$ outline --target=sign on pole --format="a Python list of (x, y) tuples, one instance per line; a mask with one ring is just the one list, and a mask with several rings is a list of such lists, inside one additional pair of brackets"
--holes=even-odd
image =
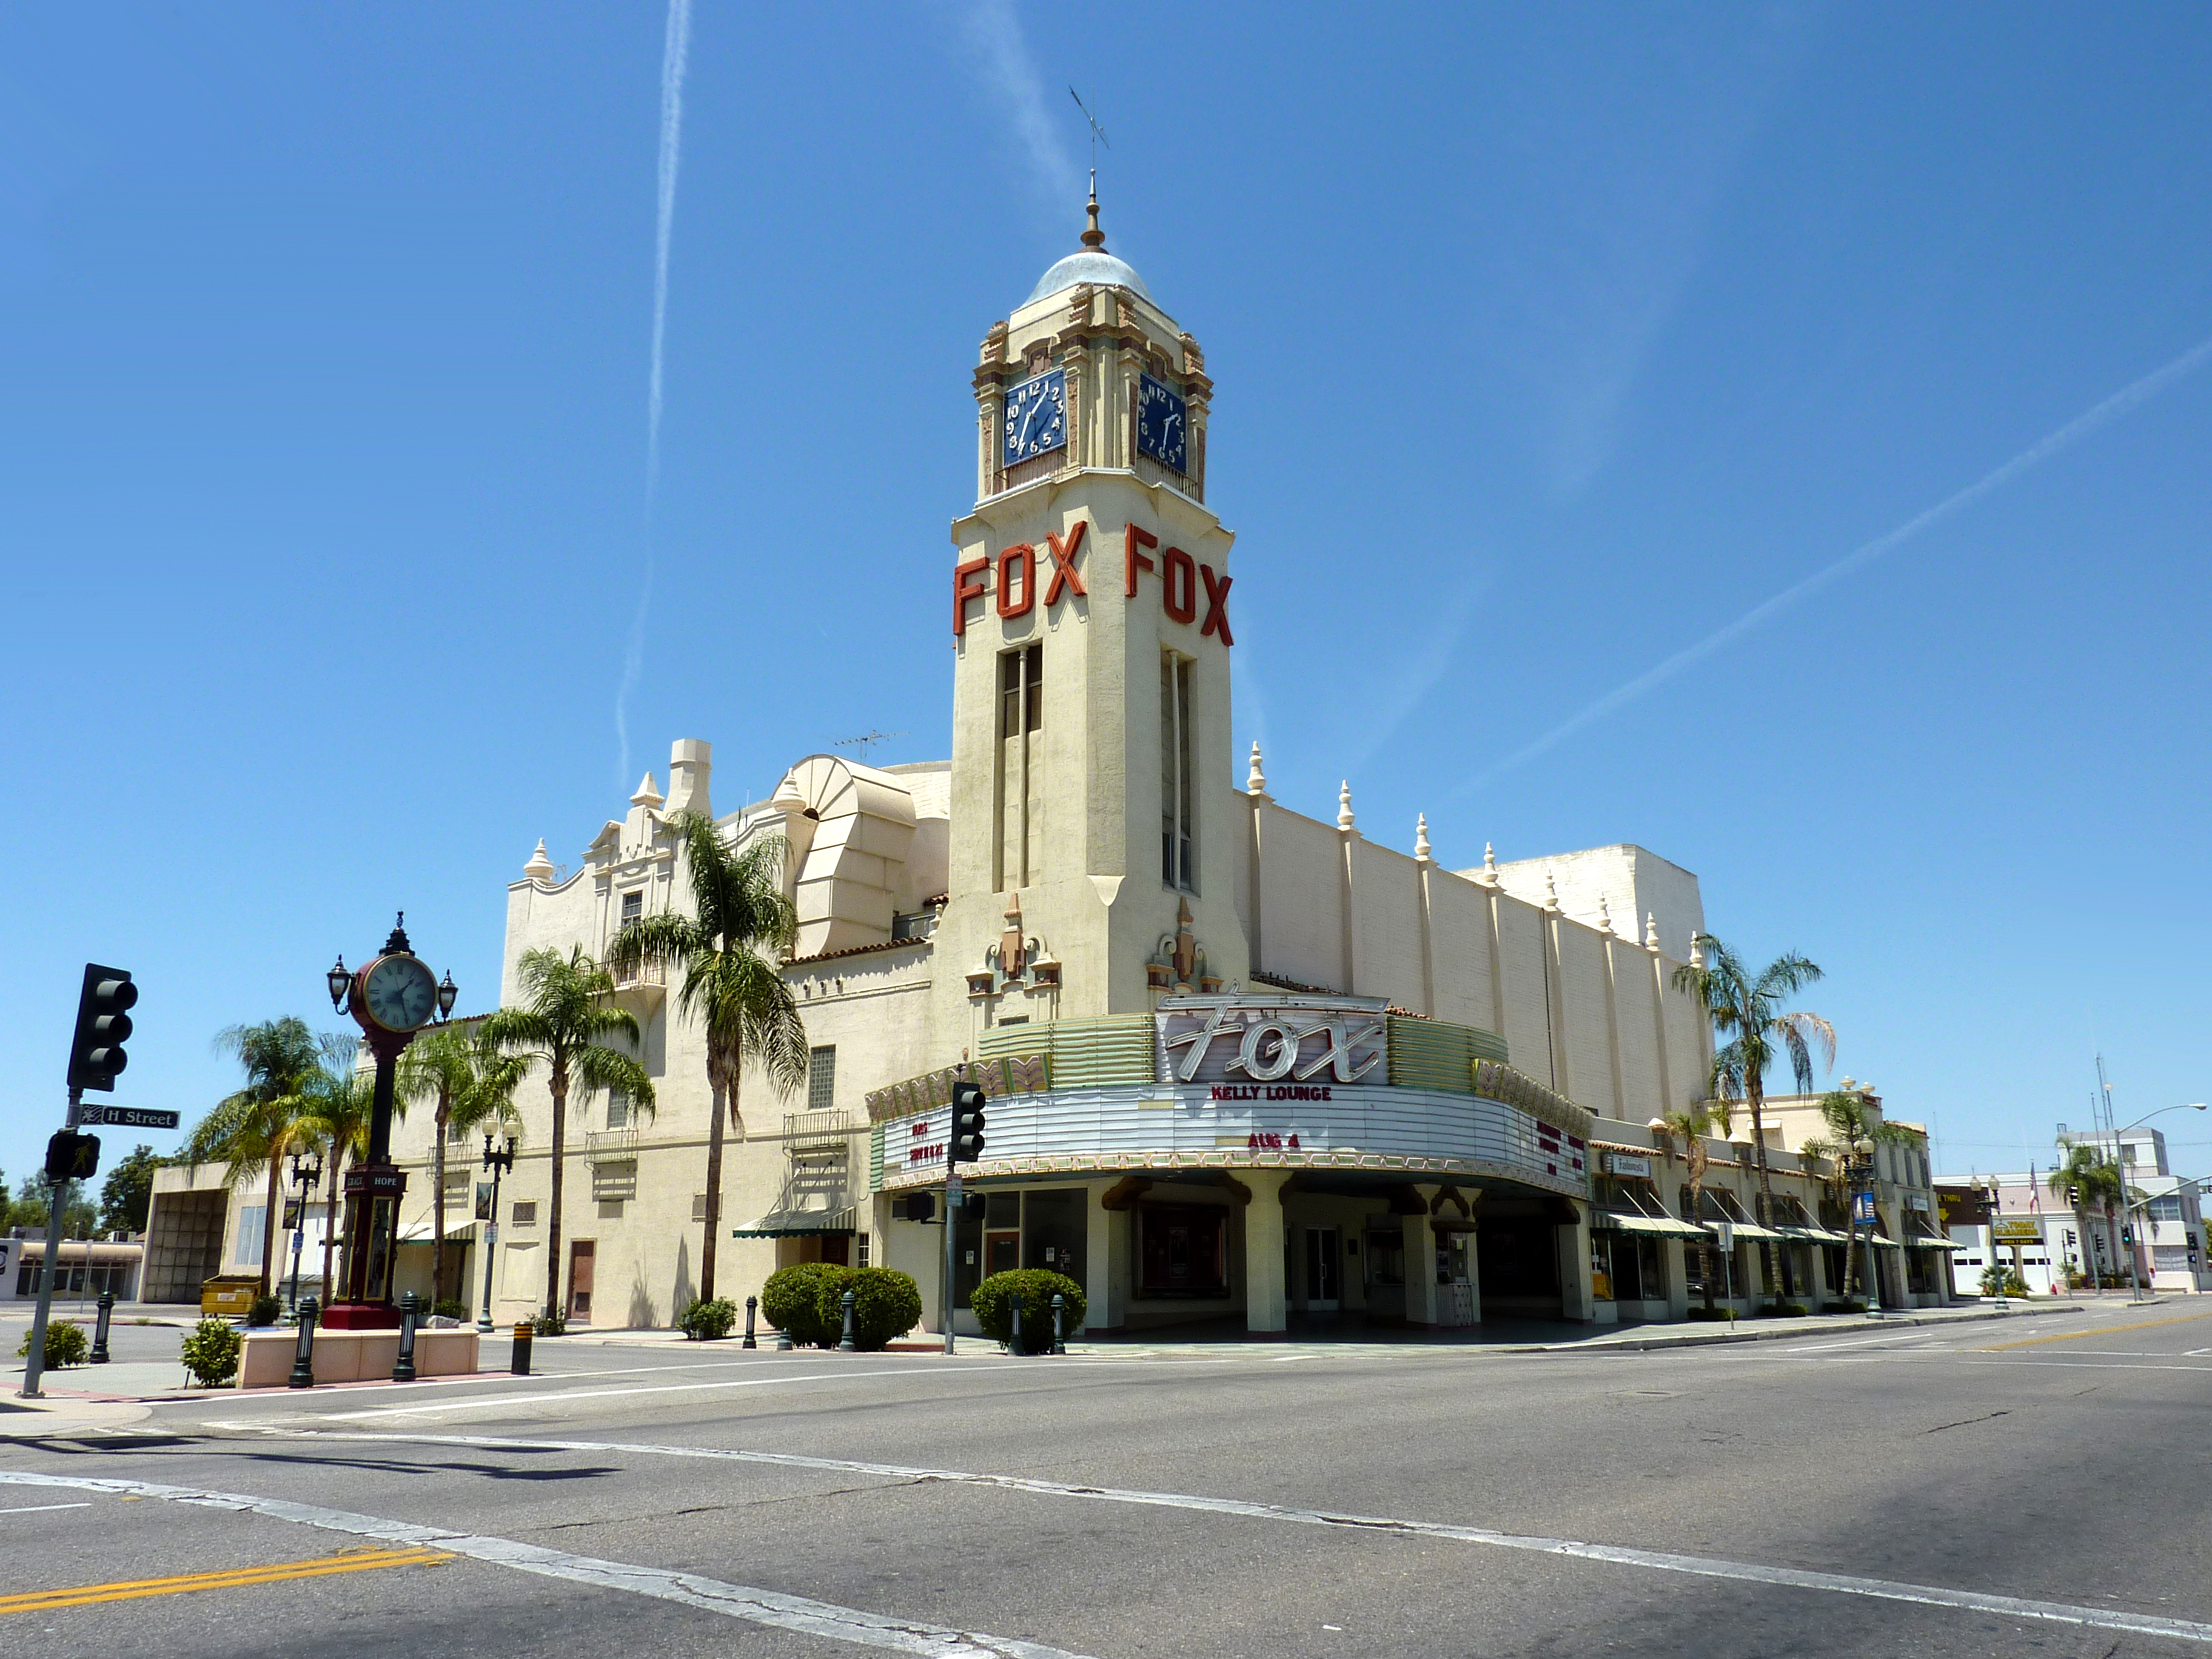
[(84, 1105), (78, 1109), (77, 1117), (80, 1127), (112, 1127), (174, 1130), (180, 1127), (180, 1115), (179, 1111), (126, 1108), (110, 1105)]

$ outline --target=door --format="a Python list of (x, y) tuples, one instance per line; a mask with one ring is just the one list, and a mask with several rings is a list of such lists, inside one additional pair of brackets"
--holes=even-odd
[(1340, 1243), (1338, 1228), (1306, 1228), (1306, 1308), (1310, 1311), (1335, 1311), (1340, 1306), (1339, 1280)]
[(595, 1257), (595, 1240), (573, 1240), (570, 1244), (569, 1262), (569, 1292), (567, 1318), (589, 1322), (591, 1314)]
[(1020, 1264), (1020, 1233), (1018, 1230), (991, 1231), (987, 1234), (986, 1276), (1017, 1270)]

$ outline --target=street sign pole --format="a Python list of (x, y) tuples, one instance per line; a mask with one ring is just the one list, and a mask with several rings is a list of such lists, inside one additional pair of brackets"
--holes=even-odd
[[(39, 1292), (31, 1333), (21, 1398), (40, 1399), (46, 1337), (49, 1324), (55, 1279), (59, 1262), (59, 1240), (71, 1181), (54, 1179), (48, 1177), (50, 1208)], [(78, 1127), (82, 1100), (82, 1089), (70, 1087), (66, 1127), (72, 1132)]]

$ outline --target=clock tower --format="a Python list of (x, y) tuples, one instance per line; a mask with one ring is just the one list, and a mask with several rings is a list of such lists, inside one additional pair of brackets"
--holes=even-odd
[(1144, 1011), (1173, 988), (1223, 989), (1248, 977), (1247, 945), (1233, 899), (1243, 850), (1231, 774), (1231, 540), (1205, 501), (1210, 382), (1198, 343), (1158, 306), (1133, 268), (1106, 251), (1094, 189), (1080, 249), (1052, 265), (1021, 306), (987, 333), (972, 381), (978, 408), (978, 501), (951, 529), (951, 623), (955, 684), (948, 900), (935, 937), (939, 1045), (971, 1048), (983, 1030), (1004, 1024)]

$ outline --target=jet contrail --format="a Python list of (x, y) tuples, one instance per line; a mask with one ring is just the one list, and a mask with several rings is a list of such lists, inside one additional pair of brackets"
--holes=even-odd
[(2091, 408), (1970, 485), (1757, 605), (1740, 617), (1602, 696), (1565, 721), (1481, 773), (1454, 793), (1462, 795), (1555, 746), (1558, 743), (1680, 673), (1809, 594), (1871, 562), (1931, 526), (1962, 510), (2028, 470), (2151, 398), (2212, 358), (2212, 339), (2208, 339)]
[(629, 761), (628, 704), (641, 674), (645, 630), (654, 574), (651, 520), (659, 470), (668, 269), (680, 153), (683, 83), (687, 68), (690, 14), (690, 0), (669, 0), (662, 68), (653, 304), (649, 370), (646, 562), (637, 605), (629, 635), (615, 712), (618, 738), (618, 784), (628, 785)]

